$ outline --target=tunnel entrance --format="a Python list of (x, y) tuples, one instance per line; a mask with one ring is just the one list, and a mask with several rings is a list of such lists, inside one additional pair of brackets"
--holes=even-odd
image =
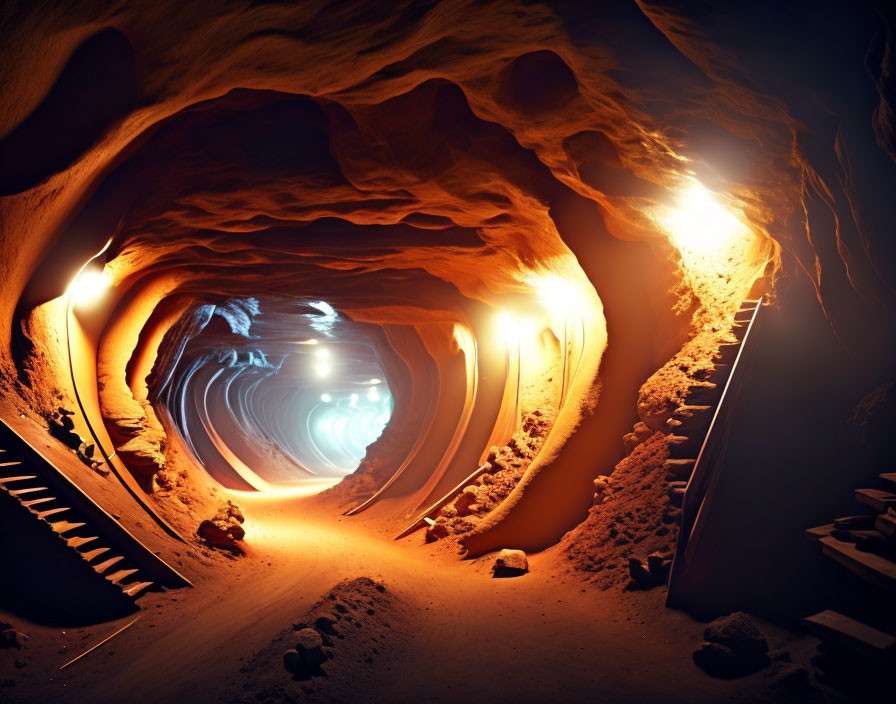
[(376, 349), (364, 326), (341, 315), (326, 301), (280, 297), (243, 297), (192, 307), (171, 330), (150, 382), (151, 397), (158, 416), (177, 432), (198, 463), (222, 486), (231, 490), (294, 494), (321, 491), (356, 469), (370, 446), (382, 433), (392, 416), (394, 400)]

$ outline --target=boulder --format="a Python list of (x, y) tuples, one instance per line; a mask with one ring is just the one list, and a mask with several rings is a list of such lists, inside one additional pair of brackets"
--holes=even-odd
[(197, 534), (212, 546), (230, 549), (239, 549), (233, 536), (220, 526), (220, 522), (215, 522), (208, 520), (204, 520), (198, 527)]
[(519, 576), (528, 572), (528, 560), (525, 552), (521, 550), (511, 549), (504, 549), (499, 552), (492, 569), (494, 577), (502, 578)]
[(766, 639), (748, 614), (741, 612), (735, 612), (727, 616), (714, 620), (705, 630), (703, 638), (707, 641), (720, 644), (729, 648), (739, 656), (751, 657), (765, 655), (768, 651), (768, 644)]

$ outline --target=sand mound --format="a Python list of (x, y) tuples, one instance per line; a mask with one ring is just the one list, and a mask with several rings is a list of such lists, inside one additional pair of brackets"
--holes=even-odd
[[(246, 677), (241, 686), (228, 697), (228, 701), (251, 702), (338, 702), (357, 701), (359, 694), (388, 679), (397, 659), (406, 648), (413, 633), (414, 612), (397, 595), (381, 584), (365, 576), (339, 583), (272, 640), (271, 644), (252, 656), (242, 670)], [(284, 653), (295, 648), (299, 632), (311, 628), (321, 635), (326, 662), (313, 672), (290, 673), (284, 666)]]
[(665, 461), (668, 456), (667, 436), (657, 433), (633, 450), (631, 454), (618, 464), (610, 478), (609, 488), (602, 503), (592, 507), (586, 520), (564, 536), (560, 543), (560, 551), (575, 571), (586, 576), (589, 581), (604, 589), (629, 584), (628, 557), (643, 558), (656, 551), (672, 553), (677, 537), (677, 525), (663, 523), (663, 515), (668, 506)]

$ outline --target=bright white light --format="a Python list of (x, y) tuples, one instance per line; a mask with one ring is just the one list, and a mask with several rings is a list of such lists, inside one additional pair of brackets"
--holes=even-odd
[(73, 305), (83, 305), (95, 302), (109, 289), (112, 284), (111, 278), (102, 270), (87, 269), (81, 272), (70, 285), (67, 292)]
[(329, 375), (331, 370), (330, 365), (326, 363), (319, 363), (314, 365), (314, 369), (317, 376), (321, 377), (325, 377)]
[(327, 393), (323, 393), (320, 398), (322, 402), (326, 403), (330, 403), (332, 399), (331, 395)]
[(515, 339), (518, 335), (518, 328), (516, 318), (505, 312), (500, 312), (496, 320), (497, 328), (501, 337), (509, 339)]
[(509, 341), (514, 341), (519, 339), (532, 332), (534, 322), (531, 318), (514, 316), (506, 312), (502, 312), (498, 316), (496, 320), (498, 331), (501, 337)]
[(296, 344), (312, 345), (316, 345), (319, 344), (319, 340), (313, 338), (311, 339), (299, 341), (296, 341)]
[(350, 399), (350, 403), (351, 405), (355, 405), (359, 399), (359, 395), (356, 393), (352, 393), (349, 398)]
[(324, 359), (328, 358), (330, 355), (330, 351), (326, 348), (321, 348), (315, 351), (315, 355), (319, 358)]
[(382, 380), (381, 380), (377, 378), (371, 378), (368, 383), (370, 384), (377, 385), (382, 383)]
[(581, 297), (578, 290), (569, 282), (557, 276), (544, 276), (531, 283), (536, 287), (539, 299), (550, 311), (564, 312), (578, 309), (581, 305)]
[(367, 400), (373, 402), (380, 400), (380, 395), (377, 387), (374, 386), (369, 389), (366, 396)]
[(667, 213), (660, 217), (660, 222), (667, 231), (673, 244), (683, 252), (713, 256), (724, 253), (736, 240), (749, 240), (753, 234), (748, 227), (730, 210), (723, 205), (714, 194), (697, 181), (693, 181), (688, 187), (681, 192), (674, 207)]

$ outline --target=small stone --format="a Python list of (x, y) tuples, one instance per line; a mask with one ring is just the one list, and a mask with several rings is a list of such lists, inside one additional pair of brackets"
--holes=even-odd
[(469, 489), (469, 487), (463, 491), (454, 502), (454, 506), (458, 516), (468, 516), (471, 512), (470, 507), (477, 501), (477, 497), (475, 493)]
[(0, 623), (1, 630), (0, 631), (0, 648), (22, 648), (28, 637), (12, 628), (10, 624)]
[(640, 421), (635, 424), (633, 430), (639, 442), (644, 442), (654, 435), (654, 431), (647, 426), (644, 422)]
[(668, 577), (672, 562), (669, 554), (657, 551), (649, 555), (647, 559), (648, 570), (656, 582), (656, 583), (661, 584), (665, 583)]
[(629, 572), (631, 577), (635, 584), (642, 589), (649, 589), (656, 586), (657, 582), (647, 567), (637, 557), (632, 557), (628, 559)]
[(321, 636), (315, 629), (307, 628), (297, 632), (297, 642), (296, 649), (301, 659), (303, 665), (308, 668), (312, 668), (318, 666), (327, 660), (326, 654), (322, 651), (323, 641)]
[(436, 523), (425, 530), (425, 542), (430, 543), (444, 538), (448, 536), (448, 529), (445, 523)]
[(527, 557), (525, 552), (521, 550), (511, 549), (502, 549), (499, 553), (493, 566), (493, 576), (499, 578), (513, 577), (522, 575), (529, 571)]

